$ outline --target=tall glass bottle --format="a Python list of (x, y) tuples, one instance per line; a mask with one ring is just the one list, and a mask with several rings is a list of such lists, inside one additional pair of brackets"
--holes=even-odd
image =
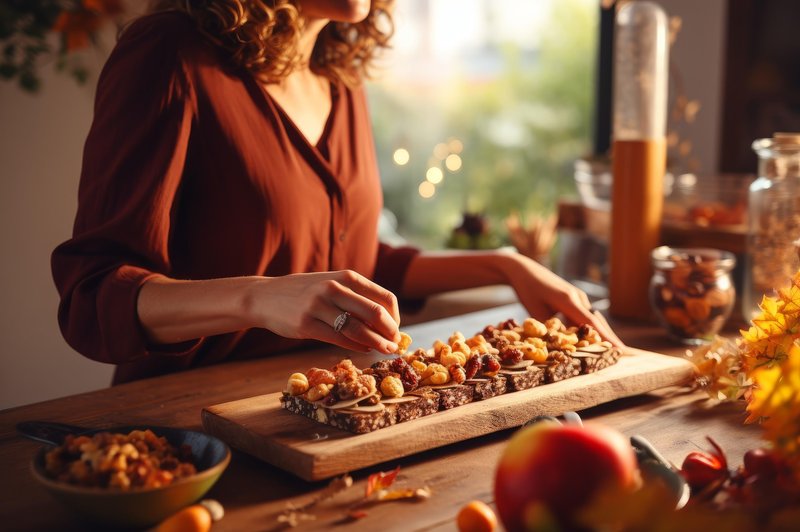
[(783, 287), (797, 271), (800, 264), (793, 241), (800, 238), (800, 133), (775, 133), (773, 137), (755, 140), (752, 146), (759, 158), (758, 178), (750, 185), (748, 215), (749, 230), (742, 307), (744, 318), (749, 321), (758, 310), (758, 305), (764, 295), (772, 295), (773, 290)]
[(610, 311), (614, 316), (641, 319), (649, 316), (648, 288), (652, 270), (649, 253), (660, 244), (660, 228), (663, 206), (663, 182), (666, 164), (666, 120), (668, 77), (668, 19), (662, 8), (653, 1), (637, 1), (624, 4), (617, 14), (615, 32), (614, 70), (614, 116), (612, 158), (613, 186), (612, 200), (609, 285)]

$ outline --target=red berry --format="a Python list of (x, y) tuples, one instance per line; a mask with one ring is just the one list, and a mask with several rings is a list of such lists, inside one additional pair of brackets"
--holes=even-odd
[(686, 479), (693, 492), (699, 492), (708, 489), (712, 486), (719, 488), (730, 478), (730, 473), (728, 469), (727, 460), (724, 452), (718, 444), (711, 438), (707, 437), (708, 440), (714, 448), (714, 452), (710, 453), (695, 451), (688, 454), (684, 460), (681, 468), (681, 472)]
[(713, 483), (720, 481), (728, 477), (728, 472), (721, 462), (716, 456), (700, 451), (694, 451), (687, 455), (681, 467), (681, 471), (693, 491), (701, 491)]
[(484, 375), (489, 376), (494, 376), (501, 368), (499, 360), (494, 355), (488, 354), (483, 355), (481, 360), (482, 364), (481, 368)]
[(743, 460), (745, 473), (746, 477), (757, 476), (763, 479), (774, 478), (777, 476), (779, 468), (774, 454), (766, 449), (759, 448), (748, 450), (745, 454)]

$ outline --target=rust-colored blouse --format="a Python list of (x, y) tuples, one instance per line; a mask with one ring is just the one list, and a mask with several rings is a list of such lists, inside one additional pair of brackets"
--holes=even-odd
[(137, 293), (144, 282), (158, 273), (179, 279), (204, 279), (250, 275), (280, 276), (293, 273), (353, 269), (397, 293), (415, 249), (389, 247), (378, 243), (377, 226), (382, 197), (370, 123), (363, 91), (333, 86), (333, 106), (322, 137), (316, 146), (310, 144), (252, 75), (227, 62), (222, 52), (200, 36), (189, 17), (175, 12), (145, 16), (127, 28), (107, 62), (98, 84), (94, 120), (86, 142), (73, 238), (56, 248), (51, 259), (54, 279), (61, 296), (58, 321), (68, 343), (90, 359), (117, 364), (114, 383), (123, 382), (232, 359), (255, 357), (298, 347), (299, 341), (283, 338), (263, 329), (253, 329), (171, 345), (149, 345), (137, 318)]

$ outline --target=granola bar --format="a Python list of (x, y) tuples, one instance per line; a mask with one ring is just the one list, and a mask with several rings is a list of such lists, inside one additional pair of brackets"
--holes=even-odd
[(431, 349), (418, 349), (408, 354), (411, 339), (406, 334), (396, 358), (382, 360), (363, 370), (357, 368), (347, 359), (328, 370), (313, 367), (305, 373), (295, 373), (289, 379), (282, 401), (283, 408), (323, 423), (355, 433), (366, 433), (477, 401), (598, 371), (616, 363), (621, 355), (621, 351), (602, 339), (591, 326), (567, 327), (555, 317), (542, 322), (529, 317), (520, 325), (512, 319), (485, 328), (469, 339), (459, 332), (453, 333), (446, 342), (436, 340)]

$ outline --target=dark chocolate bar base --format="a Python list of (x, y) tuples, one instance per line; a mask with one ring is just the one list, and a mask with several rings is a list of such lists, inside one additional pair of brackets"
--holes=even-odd
[(309, 402), (298, 396), (283, 396), (281, 399), (282, 407), (294, 413), (299, 414), (321, 423), (327, 424), (346, 431), (359, 434), (370, 432), (393, 425), (397, 422), (396, 412), (398, 405), (386, 405), (385, 409), (379, 412), (357, 413), (359, 412), (333, 410), (322, 405)]
[(473, 387), (466, 385), (455, 385), (445, 388), (433, 389), (439, 396), (439, 410), (446, 410), (469, 403), (473, 400)]
[(517, 371), (507, 370), (502, 370), (507, 382), (508, 391), (516, 391), (533, 388), (544, 382), (544, 376), (545, 372), (544, 368), (536, 366), (530, 366), (524, 370)]
[(419, 401), (413, 401), (398, 403), (396, 404), (397, 410), (397, 422), (399, 423), (419, 418), (437, 412), (439, 408), (439, 395), (435, 392), (429, 389), (420, 389), (407, 396), (414, 396), (419, 398)]
[(506, 375), (497, 375), (492, 377), (473, 381), (469, 381), (465, 384), (473, 388), (473, 400), (478, 401), (504, 394), (508, 391)]
[(562, 352), (553, 352), (544, 369), (544, 382), (547, 384), (557, 382), (576, 376), (580, 375), (581, 371), (581, 363), (580, 359), (571, 357)]
[(586, 374), (593, 373), (613, 365), (618, 361), (621, 355), (621, 350), (617, 348), (612, 348), (602, 353), (594, 354), (580, 354), (579, 359), (581, 363), (581, 374)]

